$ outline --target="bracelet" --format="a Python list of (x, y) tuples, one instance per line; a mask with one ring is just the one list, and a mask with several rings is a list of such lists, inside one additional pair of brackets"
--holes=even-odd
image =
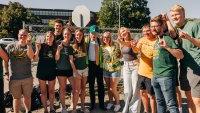
[(8, 72), (3, 73), (6, 75), (7, 75), (10, 73)]

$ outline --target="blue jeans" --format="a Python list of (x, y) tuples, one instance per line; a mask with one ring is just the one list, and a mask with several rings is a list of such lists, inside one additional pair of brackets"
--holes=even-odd
[(166, 113), (167, 107), (170, 112), (171, 113), (179, 113), (178, 106), (177, 107), (176, 92), (176, 84), (175, 86), (176, 80), (175, 82), (176, 78), (174, 77), (158, 77), (154, 76), (152, 79), (152, 85), (154, 89), (157, 103), (157, 112), (160, 113)]

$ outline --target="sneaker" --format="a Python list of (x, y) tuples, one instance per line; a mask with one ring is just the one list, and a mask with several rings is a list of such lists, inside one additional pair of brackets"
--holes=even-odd
[(66, 109), (63, 108), (61, 112), (62, 113), (68, 113)]
[(108, 103), (106, 109), (110, 110), (112, 108), (113, 104), (114, 103)]
[(81, 108), (81, 111), (84, 113), (90, 113), (90, 110), (86, 108)]
[(119, 105), (115, 105), (114, 110), (116, 112), (118, 112), (120, 110), (121, 106)]

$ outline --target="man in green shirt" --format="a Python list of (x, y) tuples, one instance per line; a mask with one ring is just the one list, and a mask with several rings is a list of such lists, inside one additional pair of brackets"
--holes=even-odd
[[(4, 60), (4, 62), (9, 62), (8, 61), (8, 57), (4, 50), (1, 48), (1, 45), (0, 48), (0, 113), (5, 113), (4, 98), (4, 88), (3, 75), (3, 71), (2, 60)], [(5, 72), (5, 74), (8, 74), (8, 72)], [(7, 63), (3, 63), (5, 64)]]
[(178, 71), (178, 66), (176, 58), (177, 59), (181, 59), (183, 58), (183, 54), (181, 50), (178, 47), (173, 39), (169, 36), (164, 34), (163, 23), (162, 18), (158, 18), (160, 17), (158, 16), (152, 19), (151, 18), (150, 25), (151, 31), (154, 36), (158, 38), (154, 46), (153, 61), (153, 72), (152, 85), (154, 89), (156, 97), (157, 105), (157, 112), (160, 113), (166, 113), (167, 107), (170, 112), (171, 113), (179, 113), (178, 107), (176, 99), (176, 86), (175, 84), (176, 78)]
[(173, 22), (175, 23), (177, 28), (179, 31), (179, 37), (181, 37), (182, 43), (182, 50), (184, 54), (184, 60), (183, 58), (180, 62), (181, 71), (180, 72), (180, 83), (181, 89), (185, 91), (188, 102), (190, 112), (193, 113), (200, 113), (200, 23), (193, 21), (186, 20), (185, 15), (185, 11), (183, 7), (179, 5), (174, 5), (171, 9), (170, 11)]

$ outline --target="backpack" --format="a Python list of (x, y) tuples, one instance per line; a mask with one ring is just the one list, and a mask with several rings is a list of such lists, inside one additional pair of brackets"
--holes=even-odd
[(13, 103), (11, 102), (13, 102), (13, 98), (11, 93), (9, 92), (11, 91), (8, 91), (4, 93), (4, 103), (5, 107), (12, 107)]
[(39, 86), (34, 86), (33, 89), (31, 97), (31, 110), (35, 110), (41, 107), (42, 105), (41, 99), (40, 96), (41, 92), (40, 94), (40, 90)]

